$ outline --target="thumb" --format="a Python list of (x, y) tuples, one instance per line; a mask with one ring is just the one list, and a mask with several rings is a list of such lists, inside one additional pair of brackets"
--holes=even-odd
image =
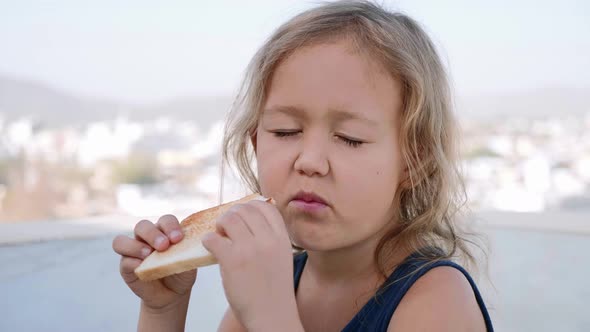
[(163, 280), (164, 285), (172, 291), (178, 294), (183, 294), (190, 290), (194, 284), (196, 279), (197, 273), (197, 269), (195, 269), (172, 275), (168, 277)]
[(232, 243), (230, 239), (219, 234), (215, 232), (211, 232), (206, 234), (202, 237), (202, 243), (205, 248), (216, 258), (218, 262), (221, 262), (230, 248)]

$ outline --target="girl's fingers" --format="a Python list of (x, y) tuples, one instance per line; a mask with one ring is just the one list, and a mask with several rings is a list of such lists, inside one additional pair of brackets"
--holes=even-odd
[(240, 207), (235, 210), (242, 218), (247, 226), (250, 230), (253, 235), (260, 238), (267, 236), (272, 236), (272, 229), (269, 222), (265, 219), (268, 219), (258, 206), (248, 203), (244, 204), (241, 204)]
[(206, 234), (202, 238), (202, 243), (205, 248), (220, 262), (225, 260), (225, 258), (230, 251), (232, 246), (232, 242), (227, 237), (223, 236), (216, 232), (211, 232)]
[(167, 236), (155, 225), (151, 221), (143, 220), (136, 224), (134, 232), (137, 239), (144, 241), (152, 247), (159, 251), (163, 251), (167, 249), (169, 245), (169, 240)]
[(134, 271), (137, 267), (141, 264), (142, 260), (136, 258), (130, 257), (122, 256), (120, 263), (120, 273), (126, 283), (129, 284), (135, 282), (138, 278)]
[(284, 223), (284, 219), (278, 210), (276, 206), (270, 203), (261, 201), (254, 200), (247, 203), (252, 205), (258, 208), (258, 209), (265, 217), (264, 219), (268, 226), (277, 234), (286, 234), (286, 227)]
[(114, 251), (120, 255), (132, 257), (137, 258), (142, 260), (146, 258), (154, 250), (150, 246), (143, 242), (129, 238), (129, 236), (119, 235), (114, 238), (112, 245)]
[(178, 220), (174, 215), (165, 215), (160, 217), (156, 225), (165, 233), (172, 243), (177, 243), (183, 238), (183, 234), (182, 229)]
[(232, 242), (232, 243), (241, 239), (245, 239), (252, 238), (253, 236), (252, 232), (249, 228), (241, 215), (237, 212), (238, 206), (233, 206), (216, 221), (216, 231), (222, 235), (226, 235)]

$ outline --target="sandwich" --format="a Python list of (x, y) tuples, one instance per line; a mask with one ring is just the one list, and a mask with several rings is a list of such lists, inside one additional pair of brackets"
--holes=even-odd
[(165, 251), (161, 252), (155, 251), (147, 257), (144, 260), (134, 271), (140, 280), (154, 280), (200, 267), (216, 264), (217, 262), (213, 256), (202, 244), (201, 240), (205, 233), (216, 231), (215, 220), (235, 204), (245, 203), (252, 200), (260, 200), (270, 202), (274, 202), (274, 200), (266, 198), (258, 194), (251, 194), (241, 199), (230, 202), (198, 212), (192, 214), (186, 218), (180, 223), (184, 236), (180, 242), (173, 244)]

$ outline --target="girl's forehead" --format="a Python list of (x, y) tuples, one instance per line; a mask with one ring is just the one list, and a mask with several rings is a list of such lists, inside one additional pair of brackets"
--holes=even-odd
[(263, 108), (263, 113), (287, 115), (293, 117), (305, 118), (310, 112), (339, 120), (356, 120), (373, 126), (390, 119), (392, 114), (396, 113), (401, 106), (401, 86), (397, 80), (379, 65), (373, 62), (364, 55), (353, 51), (345, 42), (307, 46), (296, 51), (276, 67), (268, 86), (266, 99)]
[[(367, 112), (335, 108), (327, 108), (323, 114), (323, 117), (329, 119), (333, 122), (356, 121), (370, 127), (375, 128), (379, 126), (379, 120)], [(308, 120), (313, 116), (305, 107), (296, 105), (270, 105), (269, 107), (264, 109), (263, 112), (270, 118), (283, 115), (304, 120)]]
[(366, 75), (371, 76), (376, 73), (383, 74), (386, 69), (379, 57), (366, 50), (363, 50), (351, 44), (353, 43), (345, 39), (340, 39), (329, 42), (317, 43), (301, 46), (291, 52), (276, 65), (275, 69), (275, 73), (288, 67), (298, 67), (298, 69), (303, 69), (300, 67), (307, 67), (320, 66), (326, 69), (332, 67), (327, 65), (338, 66), (347, 65), (339, 68), (341, 71), (360, 70)]

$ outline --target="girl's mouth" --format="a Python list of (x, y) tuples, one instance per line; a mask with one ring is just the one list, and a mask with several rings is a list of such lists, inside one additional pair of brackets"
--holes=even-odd
[(296, 208), (303, 211), (308, 212), (317, 212), (327, 208), (329, 204), (320, 196), (312, 192), (299, 191), (291, 200), (288, 204), (292, 204)]
[(307, 212), (318, 212), (328, 207), (327, 206), (327, 205), (323, 203), (315, 201), (307, 201), (295, 199), (290, 202), (294, 207), (300, 210)]

